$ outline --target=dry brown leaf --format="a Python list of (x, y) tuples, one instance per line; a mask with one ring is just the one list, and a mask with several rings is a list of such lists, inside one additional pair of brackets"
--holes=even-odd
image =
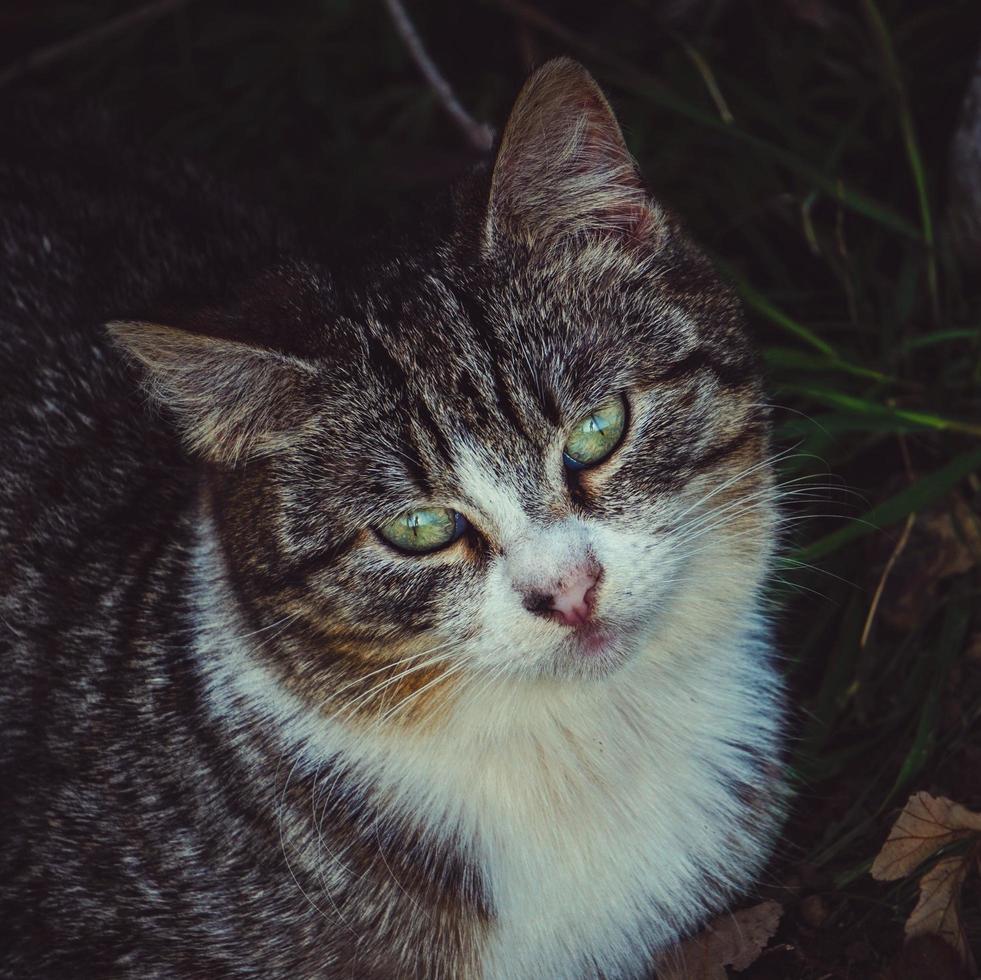
[(726, 980), (725, 966), (731, 966), (739, 972), (755, 962), (775, 932), (783, 911), (782, 906), (773, 900), (719, 917), (708, 924), (702, 932), (671, 950), (662, 957), (658, 966), (658, 980)]
[(919, 885), (919, 901), (906, 922), (905, 932), (908, 937), (927, 935), (936, 935), (956, 949), (963, 963), (973, 972), (973, 963), (960, 918), (960, 892), (968, 870), (973, 861), (973, 856), (969, 853), (943, 858), (921, 877)]
[(954, 949), (937, 936), (922, 935), (908, 940), (897, 954), (882, 980), (967, 980), (971, 980), (971, 976), (960, 960)]
[(976, 630), (971, 636), (967, 643), (965, 655), (969, 660), (981, 662), (981, 630)]
[[(871, 874), (879, 880), (892, 880), (910, 875), (928, 858), (947, 845), (972, 835), (981, 835), (981, 815), (947, 799), (922, 792), (910, 797), (873, 864)], [(920, 877), (918, 902), (906, 922), (905, 931), (908, 939), (927, 936), (938, 937), (955, 950), (963, 964), (973, 973), (973, 958), (965, 937), (960, 917), (960, 894), (966, 875), (977, 859), (981, 871), (981, 837), (962, 853), (944, 856)]]
[(975, 512), (962, 495), (955, 493), (952, 497), (952, 511), (959, 527), (964, 544), (973, 554), (975, 564), (981, 563), (981, 515)]
[[(943, 507), (918, 516), (906, 545), (892, 570), (879, 612), (884, 622), (894, 629), (908, 631), (917, 625), (935, 600), (938, 587), (947, 578), (965, 573), (981, 562), (981, 522), (959, 495), (953, 494)], [(888, 539), (883, 539), (882, 546), (886, 546)]]
[(871, 869), (872, 876), (878, 880), (893, 880), (909, 875), (928, 858), (942, 847), (973, 832), (981, 832), (981, 816), (948, 799), (921, 792), (912, 795), (891, 830)]

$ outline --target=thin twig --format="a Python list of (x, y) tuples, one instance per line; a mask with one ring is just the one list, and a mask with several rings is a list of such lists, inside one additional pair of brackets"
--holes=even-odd
[(864, 11), (872, 32), (880, 49), (883, 66), (884, 79), (891, 89), (897, 108), (898, 119), (919, 205), (923, 238), (925, 246), (926, 275), (934, 323), (940, 324), (941, 318), (938, 271), (933, 220), (923, 161), (912, 116), (912, 110), (896, 57), (893, 42), (886, 24), (874, 0), (862, 0)]
[(443, 108), (474, 148), (481, 153), (487, 153), (494, 143), (494, 131), (486, 124), (477, 122), (466, 110), (457, 98), (450, 85), (430, 57), (420, 37), (400, 0), (385, 0), (390, 16), (399, 35), (419, 69)]
[(912, 512), (907, 516), (902, 533), (893, 550), (881, 575), (866, 618), (859, 645), (860, 649), (864, 649), (869, 637), (875, 616), (887, 581), (897, 560), (907, 544), (912, 529), (917, 517), (916, 512)]
[(83, 32), (65, 40), (37, 50), (26, 57), (14, 62), (0, 73), (0, 87), (28, 74), (41, 70), (82, 50), (123, 34), (141, 24), (161, 17), (178, 9), (191, 0), (157, 0), (111, 20), (95, 28)]
[[(908, 481), (911, 485), (916, 479), (916, 474), (913, 467), (906, 439), (904, 434), (900, 433), (897, 438), (903, 460), (904, 468)], [(888, 403), (890, 407), (894, 407), (894, 399), (889, 399)]]
[(536, 7), (521, 0), (496, 0), (497, 4), (522, 21), (540, 29), (574, 50), (578, 50), (591, 59), (634, 77), (640, 77), (642, 82), (661, 88), (661, 84), (651, 76), (636, 69), (627, 62), (574, 33)]
[[(887, 581), (898, 558), (906, 546), (913, 526), (917, 518), (917, 512), (913, 511), (908, 515), (902, 532), (884, 568), (872, 600), (863, 629), (860, 641), (860, 649), (864, 649), (869, 637), (873, 621)], [(916, 477), (904, 434), (899, 434), (897, 439), (903, 460), (905, 473), (909, 484), (915, 483)], [(890, 406), (893, 407), (893, 400), (890, 398)]]
[(728, 125), (734, 123), (734, 117), (725, 99), (708, 62), (694, 46), (682, 38), (678, 37), (678, 41), (702, 78), (707, 90), (715, 105), (723, 122)]

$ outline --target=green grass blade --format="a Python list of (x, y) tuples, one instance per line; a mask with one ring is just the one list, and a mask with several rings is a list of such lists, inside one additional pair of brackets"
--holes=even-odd
[(964, 340), (976, 340), (981, 339), (981, 327), (976, 328), (957, 328), (930, 333), (912, 338), (900, 346), (901, 353), (906, 353), (910, 351), (936, 345)]
[(795, 336), (828, 357), (838, 359), (835, 349), (805, 326), (794, 319), (775, 306), (744, 279), (727, 263), (715, 258), (721, 270), (732, 282), (746, 304), (766, 319)]
[(873, 433), (885, 435), (904, 434), (924, 431), (928, 426), (895, 416), (863, 415), (842, 412), (817, 414), (811, 416), (786, 419), (775, 427), (775, 437), (780, 444), (821, 433), (826, 437), (838, 436), (847, 433)]
[(894, 93), (906, 154), (913, 177), (920, 212), (923, 238), (926, 249), (926, 272), (935, 324), (940, 320), (939, 286), (933, 222), (923, 161), (918, 144), (909, 103), (889, 32), (874, 0), (862, 0), (866, 15), (881, 51), (887, 81)]
[(896, 383), (896, 379), (873, 369), (864, 367), (839, 358), (822, 355), (813, 355), (799, 350), (777, 347), (768, 347), (763, 350), (764, 359), (769, 367), (783, 371), (797, 369), (802, 371), (847, 374), (882, 383)]
[(863, 215), (896, 232), (918, 240), (922, 240), (922, 233), (915, 225), (896, 211), (858, 191), (842, 185), (837, 177), (828, 175), (795, 153), (724, 121), (712, 113), (674, 93), (656, 77), (572, 31), (532, 5), (518, 0), (496, 0), (497, 4), (588, 58), (609, 68), (608, 77), (625, 89), (643, 97), (660, 107), (680, 115), (702, 126), (720, 133), (776, 161), (835, 198), (847, 208)]
[(928, 696), (922, 706), (911, 745), (905, 757), (892, 787), (882, 803), (883, 810), (921, 772), (930, 759), (936, 746), (940, 710), (949, 670), (962, 650), (972, 618), (973, 602), (963, 600), (949, 604), (946, 611), (934, 655), (929, 659), (930, 673), (933, 679)]
[(959, 455), (944, 467), (918, 480), (902, 491), (872, 508), (856, 520), (796, 552), (793, 557), (805, 561), (811, 561), (831, 554), (848, 544), (869, 534), (903, 520), (913, 511), (921, 511), (944, 496), (963, 479), (981, 467), (981, 447)]
[(901, 420), (926, 429), (957, 432), (981, 438), (981, 425), (945, 417), (929, 412), (892, 408), (855, 396), (825, 388), (808, 386), (786, 385), (786, 389), (806, 395), (816, 400), (856, 414)]

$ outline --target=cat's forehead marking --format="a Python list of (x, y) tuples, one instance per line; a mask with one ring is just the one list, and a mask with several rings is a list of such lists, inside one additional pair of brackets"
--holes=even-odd
[(455, 473), (462, 498), (474, 508), (481, 523), (501, 544), (524, 534), (530, 521), (527, 503), (529, 496), (547, 493), (547, 488), (530, 488), (528, 474), (520, 474), (517, 467), (502, 466), (499, 460), (492, 458), (487, 449), (469, 440), (462, 440), (458, 445)]

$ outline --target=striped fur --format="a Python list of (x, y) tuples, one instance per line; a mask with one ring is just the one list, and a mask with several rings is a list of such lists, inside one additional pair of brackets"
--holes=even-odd
[[(8, 671), (0, 691), (0, 785), (8, 827), (0, 844), (0, 976), (153, 977), (643, 978), (656, 952), (745, 887), (764, 863), (782, 818), (781, 695), (760, 597), (775, 545), (775, 502), (758, 368), (735, 301), (668, 211), (649, 199), (604, 97), (581, 67), (562, 60), (543, 67), (519, 97), (493, 168), (467, 180), (440, 206), (438, 227), (394, 251), (371, 243), (358, 259), (303, 257), (271, 219), (250, 213), (186, 172), (147, 171), (117, 153), (81, 208), (45, 127), (24, 142), (25, 161), (1, 166), (0, 243), (9, 259), (0, 300), (2, 478), (0, 482), (0, 648)], [(603, 649), (587, 656), (571, 628), (528, 611), (519, 588), (547, 589), (583, 561), (603, 570), (595, 598)], [(389, 548), (374, 530), (402, 510), (426, 504), (453, 507), (470, 521), (466, 535), (444, 551), (412, 557)], [(570, 427), (594, 406), (619, 393), (630, 409), (626, 437), (606, 463), (573, 474), (561, 462)], [(102, 160), (93, 129), (74, 158)]]

